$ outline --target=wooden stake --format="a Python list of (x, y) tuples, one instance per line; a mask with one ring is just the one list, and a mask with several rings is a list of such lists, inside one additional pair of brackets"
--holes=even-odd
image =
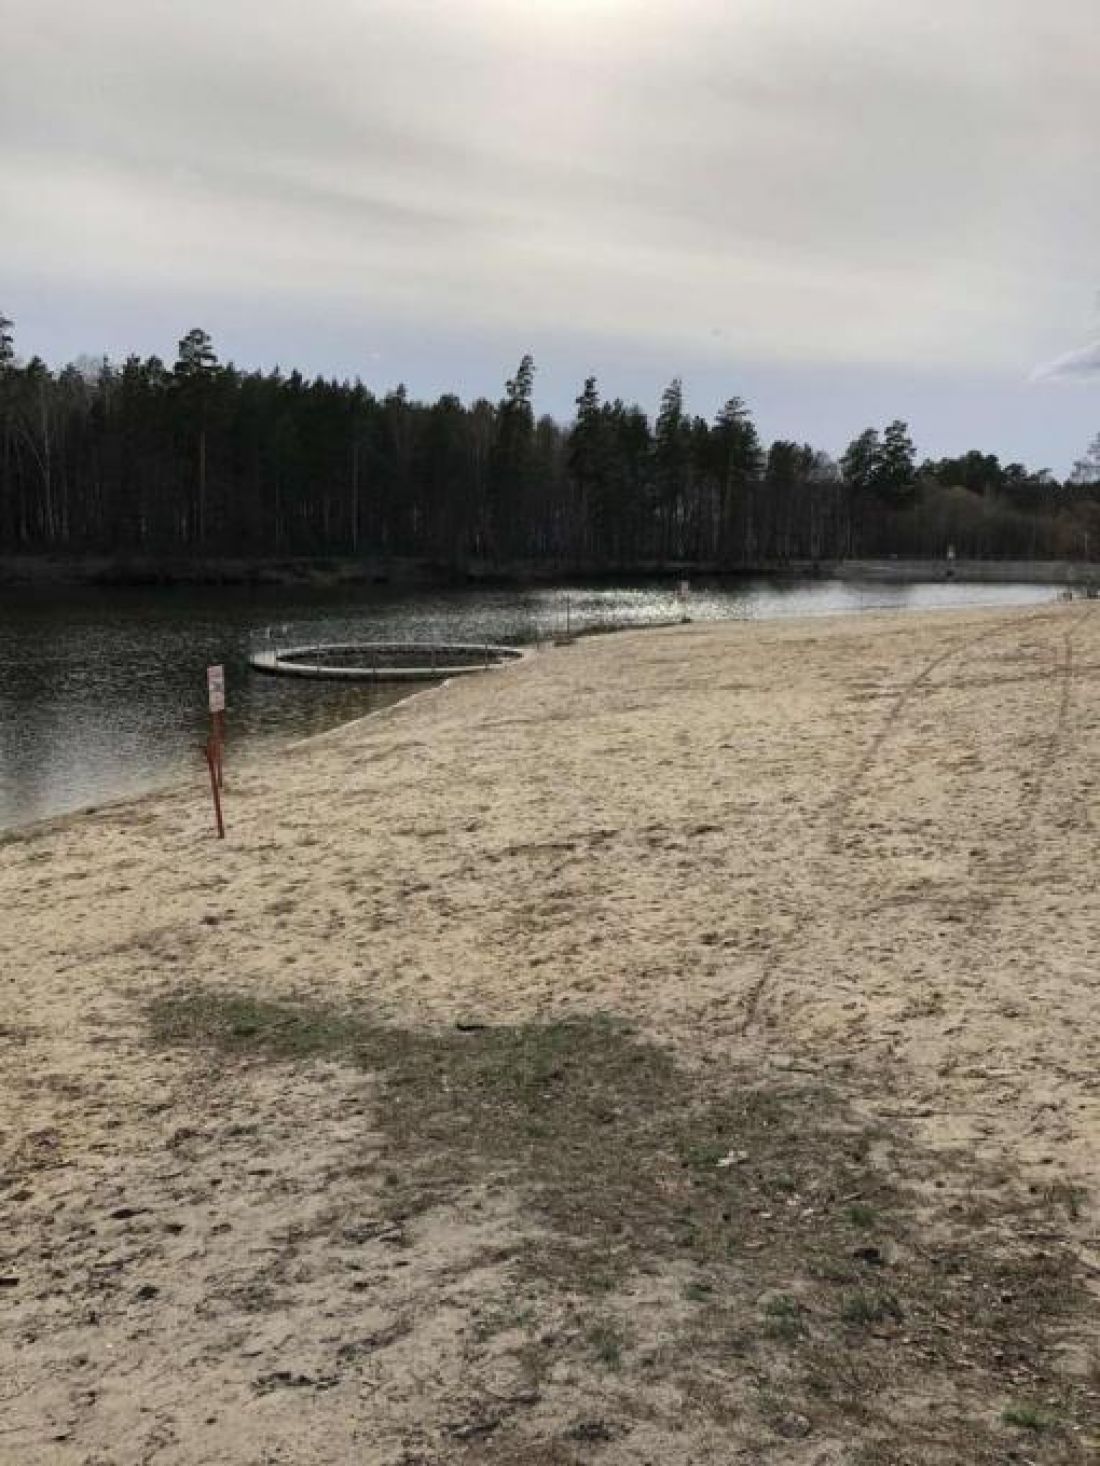
[(224, 788), (224, 772), (225, 718), (224, 710), (219, 710), (212, 713), (213, 733), (213, 739), (215, 746), (217, 781), (219, 790)]
[(217, 740), (211, 735), (205, 746), (205, 753), (209, 771), (216, 820), (218, 839), (225, 839), (225, 832), (220, 791), (220, 778), (218, 766), (219, 757)]
[(224, 665), (214, 665), (207, 668), (207, 678), (209, 707), (211, 715), (213, 752), (215, 757), (213, 767), (219, 789), (223, 787), (225, 681)]

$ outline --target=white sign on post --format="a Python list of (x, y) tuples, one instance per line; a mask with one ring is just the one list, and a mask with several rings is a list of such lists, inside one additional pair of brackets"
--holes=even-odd
[(225, 683), (224, 666), (208, 666), (207, 674), (209, 701), (209, 708), (211, 713), (219, 713), (225, 711)]

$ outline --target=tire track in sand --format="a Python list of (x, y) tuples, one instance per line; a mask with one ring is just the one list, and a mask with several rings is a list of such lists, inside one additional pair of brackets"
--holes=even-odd
[[(1040, 612), (1005, 625), (1000, 624), (959, 640), (927, 660), (896, 693), (878, 730), (833, 799), (825, 808), (826, 822), (824, 854), (834, 857), (842, 852), (842, 836), (853, 807), (866, 786), (887, 745), (903, 726), (908, 712), (923, 690), (935, 690), (930, 682), (937, 670), (954, 659), (993, 639), (1018, 632), (1022, 626), (1033, 626), (1061, 618), (1058, 613)], [(781, 965), (791, 949), (818, 918), (819, 912), (816, 906), (804, 908), (769, 954), (760, 973), (742, 999), (738, 1032), (748, 1033), (755, 1025), (763, 1000)], [(1060, 731), (1068, 720), (1069, 685), (1064, 674), (1057, 725)], [(1074, 627), (1063, 634), (1068, 648)], [(1085, 618), (1086, 612), (1076, 619), (1078, 624)], [(1072, 670), (1071, 651), (1066, 654)], [(1034, 801), (1037, 809), (1041, 788)]]
[(840, 853), (843, 830), (855, 802), (865, 787), (887, 744), (903, 725), (906, 712), (913, 700), (929, 683), (933, 675), (941, 666), (985, 642), (1018, 630), (1021, 624), (1033, 625), (1051, 620), (1050, 614), (1035, 614), (1007, 626), (999, 625), (960, 640), (928, 660), (920, 669), (896, 694), (878, 731), (826, 810), (827, 822), (826, 850), (832, 854)]
[(1074, 618), (1062, 633), (1060, 649), (1052, 675), (1058, 682), (1057, 705), (1047, 738), (1024, 772), (1026, 782), (1019, 803), (1020, 817), (1004, 836), (1005, 854), (991, 864), (987, 873), (989, 888), (982, 901), (976, 903), (967, 934), (971, 941), (977, 938), (1009, 894), (1013, 883), (1026, 873), (1033, 858), (1031, 854), (1039, 811), (1053, 775), (1057, 773), (1068, 747), (1074, 687), (1077, 676), (1074, 659), (1074, 638), (1092, 612), (1086, 609)]

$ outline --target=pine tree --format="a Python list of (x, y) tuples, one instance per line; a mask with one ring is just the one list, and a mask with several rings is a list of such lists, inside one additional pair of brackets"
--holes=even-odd
[(521, 532), (527, 499), (534, 444), (533, 384), (535, 367), (531, 354), (524, 354), (514, 377), (506, 382), (505, 394), (498, 407), (496, 440), (494, 444), (489, 475), (490, 521), (494, 553), (498, 558), (522, 549)]
[(1074, 464), (1071, 476), (1071, 482), (1076, 485), (1095, 485), (1100, 484), (1100, 434), (1096, 435), (1086, 451), (1085, 455)]
[(728, 400), (717, 416), (710, 434), (711, 456), (718, 485), (716, 552), (719, 559), (725, 563), (755, 559), (758, 553), (755, 541), (755, 498), (763, 464), (763, 453), (758, 434), (750, 413), (742, 399), (734, 397)]
[(613, 558), (617, 508), (615, 488), (612, 477), (610, 423), (601, 405), (595, 377), (588, 377), (585, 382), (583, 391), (576, 399), (577, 414), (569, 435), (567, 457), (569, 472), (576, 492), (579, 521), (593, 551), (600, 558)]
[(873, 473), (872, 486), (878, 497), (888, 506), (895, 509), (907, 507), (914, 500), (916, 489), (915, 451), (905, 422), (896, 419), (885, 429)]
[(179, 343), (174, 375), (187, 404), (187, 414), (191, 418), (196, 447), (196, 490), (193, 519), (194, 536), (199, 546), (204, 546), (207, 537), (208, 435), (208, 420), (210, 408), (210, 385), (217, 368), (217, 360), (209, 334), (198, 328), (193, 328)]
[(869, 427), (850, 443), (840, 461), (841, 472), (845, 483), (856, 498), (868, 495), (873, 489), (881, 453), (881, 443), (878, 431)]
[(684, 414), (682, 381), (676, 377), (663, 392), (655, 427), (654, 444), (654, 462), (658, 509), (662, 528), (660, 552), (663, 558), (670, 559), (680, 554), (687, 478), (690, 425)]

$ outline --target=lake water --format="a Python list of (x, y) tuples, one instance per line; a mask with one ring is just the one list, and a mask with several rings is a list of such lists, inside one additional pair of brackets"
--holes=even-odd
[[(329, 591), (207, 588), (0, 591), (0, 827), (11, 827), (137, 792), (184, 775), (203, 777), (199, 747), (206, 733), (205, 667), (223, 662), (227, 675), (231, 746), (305, 736), (390, 703), (408, 689), (359, 687), (261, 676), (248, 669), (249, 652), (269, 644), (337, 640), (419, 640), (523, 643), (592, 627), (642, 626), (676, 619), (680, 611), (673, 583), (434, 591), (357, 587)], [(1052, 598), (1057, 590), (1041, 585), (961, 584), (890, 585), (821, 581), (726, 581), (693, 583), (690, 612), (695, 620), (744, 619), (881, 609), (1030, 603)]]

